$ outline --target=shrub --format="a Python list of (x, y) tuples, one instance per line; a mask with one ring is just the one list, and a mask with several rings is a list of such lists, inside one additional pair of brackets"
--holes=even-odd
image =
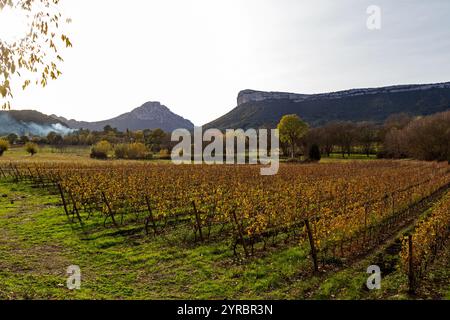
[(0, 139), (0, 156), (2, 156), (4, 152), (8, 150), (9, 148), (9, 143), (8, 141), (4, 139)]
[(115, 157), (119, 159), (130, 159), (135, 160), (144, 159), (148, 159), (152, 158), (152, 155), (147, 147), (142, 143), (133, 143), (129, 144), (119, 144), (115, 146), (114, 151)]
[(19, 143), (24, 145), (25, 144), (28, 142), (29, 142), (29, 138), (26, 136), (21, 136), (19, 139)]
[(10, 145), (16, 144), (15, 143), (19, 138), (16, 134), (12, 133), (13, 134), (9, 134), (6, 138), (8, 141)]
[(309, 152), (309, 159), (312, 161), (320, 161), (321, 159), (321, 155), (320, 150), (318, 146), (319, 145), (314, 144), (310, 147)]
[(31, 155), (32, 156), (37, 153), (38, 153), (38, 146), (37, 144), (32, 142), (29, 142), (25, 144), (25, 151)]
[(121, 159), (125, 159), (127, 156), (128, 151), (128, 147), (127, 144), (117, 144), (114, 149), (114, 154), (116, 158)]
[(113, 149), (112, 148), (111, 144), (107, 141), (103, 140), (94, 145), (91, 150), (91, 158), (100, 159), (107, 159), (108, 157), (109, 152)]
[(138, 143), (132, 143), (128, 145), (128, 149), (127, 156), (128, 159), (146, 159), (149, 155), (149, 151), (147, 147), (142, 143), (136, 142)]

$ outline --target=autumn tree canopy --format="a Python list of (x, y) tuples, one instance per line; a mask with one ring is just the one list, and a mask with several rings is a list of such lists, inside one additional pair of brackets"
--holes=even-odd
[(291, 157), (293, 158), (295, 154), (295, 146), (298, 140), (304, 136), (308, 131), (308, 126), (301, 118), (294, 114), (290, 114), (292, 115), (287, 115), (283, 116), (278, 125), (276, 129), (279, 129), (280, 139), (282, 142), (287, 143), (291, 146)]
[(49, 80), (56, 80), (61, 74), (59, 64), (64, 61), (60, 53), (61, 49), (72, 45), (68, 37), (62, 32), (62, 26), (67, 23), (70, 23), (70, 19), (64, 19), (58, 8), (60, 0), (0, 0), (0, 16), (3, 10), (16, 11), (23, 13), (26, 18), (27, 28), (27, 32), (21, 37), (12, 41), (0, 38), (0, 104), (2, 109), (10, 108), (10, 101), (13, 96), (14, 87), (12, 84), (19, 80), (23, 89), (32, 84), (39, 85), (45, 87)]

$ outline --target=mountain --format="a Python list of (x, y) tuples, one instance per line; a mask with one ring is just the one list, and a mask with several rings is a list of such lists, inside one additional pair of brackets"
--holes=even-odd
[(12, 110), (10, 111), (0, 111), (0, 135), (14, 133), (20, 136), (25, 135), (36, 135), (43, 136), (53, 131), (62, 134), (66, 134), (72, 131), (65, 122), (62, 121), (33, 110)]
[(129, 112), (108, 120), (93, 122), (89, 122), (72, 120), (68, 120), (62, 117), (52, 115), (53, 118), (68, 124), (71, 128), (76, 129), (102, 130), (107, 125), (108, 125), (121, 131), (124, 131), (128, 129), (133, 131), (137, 130), (152, 129), (159, 128), (167, 132), (180, 128), (192, 129), (194, 127), (193, 123), (170, 111), (170, 109), (158, 102), (148, 102), (130, 112)]
[(321, 94), (300, 94), (280, 92), (267, 92), (251, 90), (245, 90), (240, 92), (237, 99), (237, 106), (227, 114), (205, 125), (204, 128), (233, 129), (240, 128), (244, 129), (265, 127), (274, 129), (282, 116), (288, 114), (296, 114), (311, 125), (316, 126), (322, 125), (328, 122), (339, 120), (350, 121), (373, 121), (378, 123), (382, 122), (392, 114), (405, 113), (415, 116), (432, 114), (450, 109), (450, 82), (444, 83), (416, 85), (401, 85), (377, 88), (357, 89)]

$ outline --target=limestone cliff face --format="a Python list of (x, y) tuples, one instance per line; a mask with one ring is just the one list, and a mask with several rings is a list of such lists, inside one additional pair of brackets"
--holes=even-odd
[(238, 106), (250, 102), (258, 102), (268, 100), (291, 100), (294, 102), (310, 101), (322, 99), (340, 99), (350, 97), (388, 93), (398, 93), (412, 91), (421, 91), (433, 89), (450, 89), (450, 82), (445, 82), (445, 83), (414, 85), (402, 85), (377, 88), (372, 88), (354, 89), (334, 92), (315, 94), (301, 94), (281, 92), (270, 92), (251, 90), (247, 89), (238, 93), (237, 104)]
[(308, 95), (291, 93), (279, 92), (269, 92), (250, 90), (247, 89), (239, 92), (237, 100), (238, 106), (252, 101), (276, 100), (287, 99), (292, 100), (303, 99)]
[(300, 94), (281, 92), (267, 92), (251, 90), (243, 90), (238, 95), (236, 107), (226, 114), (203, 126), (207, 128), (229, 129), (238, 128), (244, 129), (253, 128), (275, 128), (282, 116), (288, 114), (296, 114), (312, 126), (319, 126), (332, 121), (370, 121), (382, 124), (391, 114), (405, 113), (415, 116), (422, 116), (445, 111), (450, 109), (450, 82), (435, 84), (403, 85), (375, 88), (352, 89), (343, 91), (315, 94)]

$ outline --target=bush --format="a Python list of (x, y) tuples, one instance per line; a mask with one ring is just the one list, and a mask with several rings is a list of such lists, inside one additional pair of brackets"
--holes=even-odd
[(32, 156), (37, 153), (38, 153), (38, 146), (37, 144), (32, 142), (29, 142), (25, 144), (25, 151), (31, 155)]
[(124, 159), (127, 157), (128, 149), (128, 145), (126, 144), (119, 144), (115, 146), (114, 150), (114, 154), (117, 159)]
[(147, 147), (142, 143), (132, 143), (130, 144), (119, 144), (115, 146), (114, 153), (116, 158), (121, 159), (130, 159), (134, 160), (145, 159), (151, 159), (152, 155)]
[(108, 157), (109, 152), (113, 149), (112, 148), (111, 144), (107, 141), (103, 140), (94, 145), (91, 150), (91, 155), (90, 153), (91, 158), (100, 159), (107, 159)]
[(309, 159), (312, 161), (320, 161), (321, 159), (321, 155), (320, 150), (318, 146), (319, 145), (314, 144), (310, 147), (309, 152)]
[(142, 143), (136, 142), (138, 143), (132, 143), (128, 145), (128, 149), (127, 156), (128, 159), (146, 159), (149, 155), (150, 153), (147, 147)]
[(25, 145), (28, 141), (29, 143), (29, 138), (26, 136), (21, 136), (19, 139), (19, 143)]
[(2, 156), (4, 152), (8, 150), (9, 148), (9, 143), (8, 141), (4, 139), (0, 139), (0, 156)]

